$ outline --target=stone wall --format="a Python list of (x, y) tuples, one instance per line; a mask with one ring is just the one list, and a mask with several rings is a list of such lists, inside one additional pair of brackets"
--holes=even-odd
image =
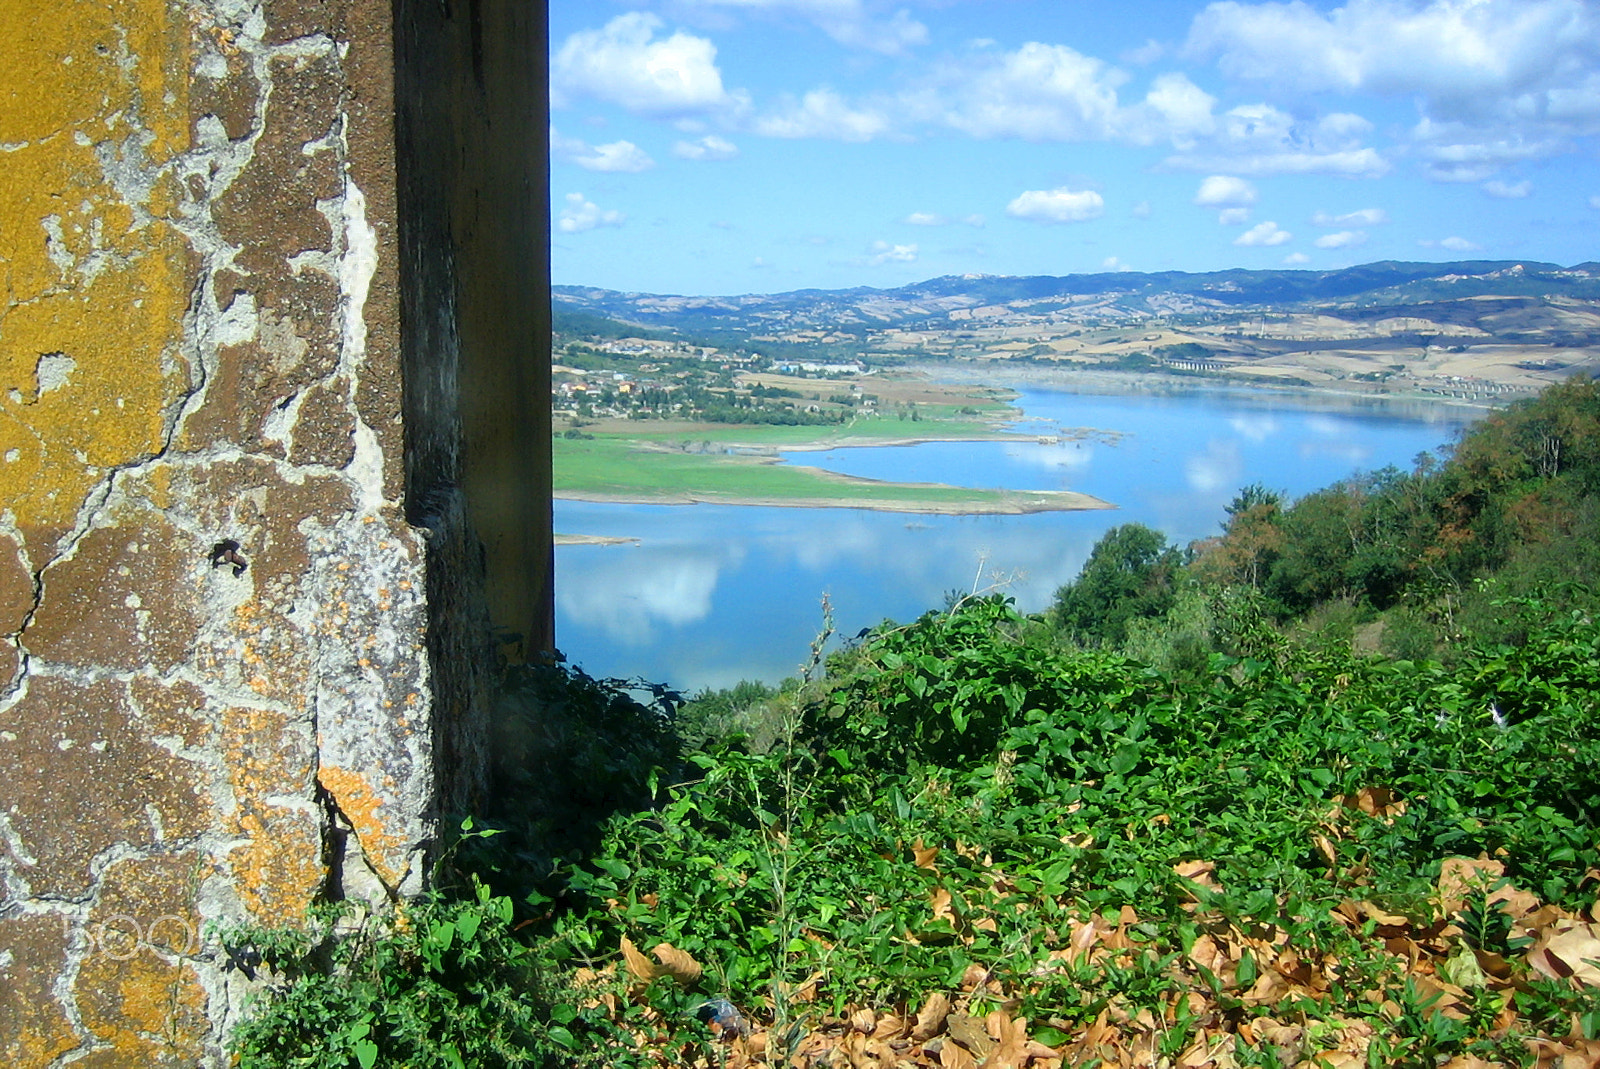
[(226, 1064), (221, 1041), (246, 992), (208, 932), (233, 922), (296, 923), (319, 896), (383, 901), (419, 889), (441, 816), (469, 803), (482, 784), (482, 716), (494, 657), (549, 647), (548, 370), (543, 5), (506, 0), (82, 0), (0, 0), (0, 467), (0, 1064), (22, 1067)]

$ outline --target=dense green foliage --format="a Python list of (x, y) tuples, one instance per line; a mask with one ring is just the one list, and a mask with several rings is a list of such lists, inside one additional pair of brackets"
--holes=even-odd
[[(238, 1035), (243, 1066), (408, 1064), (645, 1066), (720, 1064), (696, 1007), (725, 998), (764, 1030), (769, 1065), (862, 1006), (913, 1013), (931, 993), (955, 993), (975, 1018), (992, 1009), (1033, 1022), (1032, 1038), (1062, 1049), (1117, 1020), (1169, 1058), (1225, 1034), (1237, 1065), (1282, 1065), (1353, 1041), (1368, 1065), (1434, 1066), (1457, 1056), (1533, 1066), (1539, 1048), (1600, 1040), (1600, 994), (1532, 973), (1522, 957), (1537, 923), (1498, 904), (1511, 887), (1569, 918), (1593, 903), (1600, 856), (1600, 638), (1586, 575), (1600, 553), (1600, 398), (1580, 380), (1485, 422), (1442, 461), (1366, 476), (1288, 503), (1264, 487), (1246, 487), (1228, 508), (1222, 536), (1190, 557), (1138, 524), (1111, 530), (1048, 614), (1024, 617), (1004, 597), (967, 595), (906, 625), (887, 624), (825, 657), (820, 638), (807, 669), (779, 689), (751, 683), (693, 699), (553, 668), (517, 670), (506, 687), (492, 838), (472, 834), (442, 868), (444, 893), (414, 908), (406, 925), (370, 921), (342, 942), (259, 933), (233, 941), (283, 971), (261, 1014)], [(1500, 880), (1451, 902), (1443, 874), (1460, 861), (1494, 867)], [(1299, 1047), (1271, 1039), (1272, 1013), (1300, 1021)], [(1358, 635), (1376, 625), (1394, 656), (1374, 656)], [(1226, 967), (1206, 955), (1232, 942)], [(1114, 930), (1115, 948), (1088, 952)]]
[(1183, 558), (1162, 534), (1136, 522), (1112, 528), (1095, 546), (1078, 579), (1058, 593), (1052, 614), (1055, 627), (1079, 639), (1092, 638), (1112, 644), (1121, 643), (1127, 636), (1129, 624), (1132, 620), (1164, 616), (1175, 601), (1174, 580)]
[(1411, 473), (1392, 468), (1353, 477), (1289, 503), (1263, 486), (1247, 487), (1229, 508), (1221, 537), (1191, 546), (1192, 564), (1165, 557), (1152, 568), (1149, 555), (1156, 550), (1153, 532), (1134, 542), (1125, 528), (1114, 529), (1096, 547), (1078, 580), (1059, 591), (1051, 616), (1067, 638), (1080, 643), (1123, 645), (1130, 619), (1172, 612), (1188, 584), (1214, 592), (1240, 586), (1258, 592), (1276, 623), (1318, 626), (1331, 614), (1343, 625), (1368, 626), (1391, 654), (1449, 658), (1464, 633), (1515, 641), (1519, 624), (1496, 610), (1495, 602), (1567, 585), (1562, 598), (1574, 607), (1600, 608), (1590, 584), (1600, 557), (1600, 386), (1580, 376), (1488, 417), (1440, 457), (1425, 454)]
[(226, 936), (234, 962), (252, 974), (264, 968), (278, 980), (272, 994), (232, 1036), (241, 1069), (337, 1069), (403, 1065), (431, 1069), (551, 1064), (550, 1056), (575, 1045), (571, 1034), (552, 1021), (548, 1005), (541, 999), (534, 953), (512, 931), (513, 903), (477, 883), (465, 896), (440, 895), (417, 902), (398, 917), (352, 925), (340, 933), (335, 923), (345, 916), (336, 907), (322, 910), (306, 931), (234, 932)]

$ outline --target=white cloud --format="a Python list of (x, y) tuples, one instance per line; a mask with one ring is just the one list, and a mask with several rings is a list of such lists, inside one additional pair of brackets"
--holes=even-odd
[(893, 244), (880, 240), (873, 243), (872, 252), (867, 261), (868, 265), (877, 266), (887, 263), (909, 263), (917, 260), (918, 244)]
[(1259, 224), (1242, 234), (1233, 241), (1234, 245), (1250, 247), (1282, 245), (1292, 239), (1292, 234), (1283, 230), (1273, 221), (1267, 221)]
[(1453, 236), (1437, 241), (1429, 239), (1419, 240), (1418, 245), (1431, 248), (1437, 247), (1455, 251), (1478, 251), (1482, 249), (1481, 245), (1457, 236)]
[(1153, 39), (1147, 39), (1145, 44), (1136, 48), (1123, 52), (1120, 57), (1124, 63), (1137, 66), (1147, 66), (1162, 58), (1166, 53), (1166, 47)]
[(1229, 77), (1266, 82), (1303, 91), (1373, 92), (1406, 96), (1417, 94), (1465, 108), (1478, 107), (1497, 95), (1514, 96), (1557, 83), (1590, 66), (1600, 29), (1594, 13), (1580, 0), (1354, 0), (1323, 13), (1305, 2), (1248, 4), (1229, 1), (1210, 4), (1192, 23), (1187, 48), (1190, 53), (1217, 57), (1220, 69)]
[(731, 142), (717, 135), (707, 135), (693, 141), (681, 140), (675, 143), (673, 149), (674, 155), (684, 159), (700, 161), (717, 161), (731, 159), (739, 154), (738, 148)]
[(659, 17), (640, 11), (617, 16), (600, 29), (572, 33), (551, 60), (551, 103), (561, 107), (574, 98), (587, 97), (609, 101), (641, 115), (675, 117), (737, 108), (742, 96), (725, 91), (715, 60), (716, 48), (709, 40), (680, 31), (659, 40), (654, 35), (664, 25)]
[(1304, 253), (1296, 251), (1285, 256), (1282, 263), (1289, 266), (1296, 266), (1305, 264), (1310, 262), (1310, 257)]
[[(1228, 0), (1211, 4), (1193, 22), (1185, 51), (1190, 58), (1215, 57), (1223, 74), (1304, 94), (1327, 92), (1378, 94), (1414, 105), (1424, 118), (1413, 138), (1428, 177), (1441, 182), (1483, 182), (1509, 161), (1572, 151), (1573, 140), (1600, 132), (1600, 9), (1590, 0), (1350, 0), (1329, 8), (1304, 2), (1241, 3)], [(1456, 129), (1447, 139), (1427, 127), (1440, 124)]]
[(947, 70), (943, 77), (955, 86), (954, 101), (932, 103), (946, 124), (978, 138), (1015, 137), (1034, 141), (1115, 139), (1119, 133), (1117, 88), (1127, 77), (1099, 60), (1064, 46), (1030, 42), (1013, 52), (994, 57), (984, 56), (977, 70)]
[(593, 147), (580, 139), (562, 136), (553, 125), (550, 129), (550, 144), (552, 156), (592, 171), (611, 173), (639, 173), (653, 168), (656, 164), (650, 156), (631, 142), (623, 140)]
[(1457, 123), (1440, 123), (1424, 119), (1411, 130), (1419, 157), (1424, 161), (1426, 174), (1435, 181), (1464, 183), (1483, 181), (1508, 165), (1558, 154), (1566, 149), (1560, 138), (1528, 136), (1538, 132), (1536, 124), (1524, 124), (1520, 129), (1489, 133)]
[(903, 10), (897, 11), (889, 20), (873, 20), (864, 16), (859, 3), (832, 4), (825, 1), (821, 3), (807, 5), (815, 7), (842, 7), (850, 10), (841, 17), (818, 17), (820, 27), (841, 44), (889, 55), (905, 54), (913, 46), (928, 43), (928, 31), (926, 26), (912, 18)]
[(1326, 228), (1343, 227), (1364, 227), (1383, 224), (1389, 221), (1386, 211), (1376, 208), (1368, 208), (1335, 215), (1320, 211), (1316, 212), (1311, 219), (1313, 225)]
[(947, 217), (936, 213), (920, 212), (912, 212), (902, 222), (912, 225), (921, 226), (941, 226), (948, 225), (949, 221)]
[(1598, 210), (1600, 210), (1600, 195), (1595, 195), (1590, 197), (1588, 202), (1591, 208)]
[(1224, 170), (1239, 174), (1262, 175), (1285, 174), (1328, 174), (1349, 177), (1377, 177), (1387, 172), (1390, 164), (1375, 150), (1360, 144), (1373, 125), (1361, 116), (1344, 112), (1334, 113), (1311, 120), (1300, 120), (1266, 103), (1236, 106), (1221, 116), (1215, 135), (1194, 151), (1171, 156), (1163, 162), (1167, 168), (1187, 170)]
[(558, 229), (563, 233), (579, 233), (601, 226), (620, 226), (626, 217), (621, 212), (614, 210), (604, 210), (588, 200), (580, 193), (570, 193), (565, 196), (566, 205), (559, 214)]
[(1242, 207), (1224, 208), (1219, 212), (1218, 221), (1220, 225), (1229, 226), (1242, 225), (1249, 221), (1251, 212), (1249, 208)]
[(786, 98), (779, 109), (757, 119), (753, 126), (754, 131), (763, 136), (791, 139), (806, 138), (832, 139), (850, 142), (866, 142), (890, 132), (890, 119), (883, 112), (869, 108), (853, 108), (834, 90), (823, 88), (808, 92), (800, 99)]
[(789, 11), (811, 21), (840, 44), (890, 55), (904, 54), (912, 46), (924, 44), (928, 41), (928, 28), (901, 9), (888, 19), (874, 19), (860, 0), (693, 0), (692, 6), (720, 7), (777, 12)]
[(985, 227), (986, 222), (986, 217), (981, 214), (975, 213), (965, 217), (962, 221), (964, 224), (977, 228)]
[(1205, 207), (1242, 207), (1252, 205), (1258, 200), (1258, 193), (1251, 183), (1241, 178), (1227, 175), (1212, 175), (1202, 181), (1194, 199), (1194, 204)]
[[(1142, 119), (1145, 129), (1133, 132), (1131, 140), (1152, 142), (1164, 138), (1181, 148), (1188, 148), (1198, 139), (1210, 136), (1217, 129), (1217, 120), (1213, 113), (1216, 99), (1202, 90), (1181, 73), (1167, 73), (1156, 77), (1142, 105), (1134, 111), (1136, 117)], [(1124, 125), (1133, 126), (1131, 122), (1124, 120)]]
[(1226, 167), (1244, 174), (1255, 176), (1322, 174), (1344, 177), (1377, 178), (1390, 171), (1390, 164), (1374, 149), (1364, 148), (1359, 150), (1326, 153), (1300, 152), (1266, 153), (1243, 157), (1218, 154), (1174, 155), (1163, 161), (1166, 167), (1179, 170), (1203, 171)]
[(1490, 180), (1483, 185), (1484, 191), (1492, 196), (1503, 199), (1519, 199), (1527, 197), (1533, 189), (1531, 181), (1525, 180), (1515, 183), (1509, 183), (1499, 180)]
[(1125, 263), (1117, 256), (1112, 256), (1105, 258), (1102, 262), (1101, 267), (1103, 271), (1116, 273), (1129, 272), (1133, 270), (1130, 266)]
[(1344, 230), (1317, 237), (1313, 243), (1318, 248), (1330, 249), (1354, 247), (1365, 244), (1368, 235), (1363, 231)]
[(1151, 206), (1148, 200), (1144, 200), (1135, 204), (1130, 211), (1131, 216), (1140, 219), (1147, 219), (1151, 217), (1152, 211)]
[(1070, 223), (1092, 220), (1104, 214), (1104, 201), (1100, 194), (1092, 190), (1075, 191), (1065, 186), (1052, 190), (1025, 191), (1007, 205), (1007, 214), (1016, 218), (1045, 223)]

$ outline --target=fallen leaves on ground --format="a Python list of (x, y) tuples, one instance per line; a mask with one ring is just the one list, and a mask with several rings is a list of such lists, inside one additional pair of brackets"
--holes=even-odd
[[(1445, 862), (1438, 881), (1435, 915), (1416, 919), (1369, 901), (1345, 898), (1330, 913), (1371, 951), (1388, 962), (1381, 985), (1361, 995), (1371, 1005), (1368, 1014), (1307, 1012), (1330, 1002), (1333, 986), (1344, 983), (1347, 963), (1337, 955), (1291, 945), (1287, 933), (1269, 923), (1239, 927), (1187, 903), (1199, 934), (1167, 967), (1168, 988), (1159, 1005), (1134, 1006), (1116, 995), (1085, 1020), (1080, 1006), (1062, 1006), (1063, 1017), (1046, 1022), (1053, 1046), (1035, 1038), (1035, 1023), (1017, 1013), (1025, 985), (1069, 968), (1129, 965), (1134, 955), (1154, 953), (1132, 930), (1141, 920), (1133, 909), (1069, 920), (1028, 976), (1002, 979), (984, 965), (970, 965), (953, 991), (930, 993), (919, 1006), (854, 1006), (835, 1016), (811, 1008), (827, 980), (816, 974), (795, 989), (789, 1003), (801, 1029), (782, 1045), (761, 1007), (745, 1007), (755, 1032), (720, 1046), (720, 1063), (673, 1032), (672, 1024), (649, 1009), (650, 1029), (635, 1032), (643, 1048), (657, 1050), (660, 1065), (720, 1066), (725, 1069), (783, 1065), (793, 1069), (1062, 1069), (1092, 1064), (1121, 1069), (1235, 1069), (1241, 1045), (1271, 1050), (1280, 1064), (1305, 1069), (1356, 1069), (1378, 1055), (1404, 1011), (1397, 999), (1458, 1022), (1498, 1000), (1499, 1012), (1482, 1038), (1501, 1041), (1512, 1035), (1539, 1069), (1600, 1065), (1600, 1039), (1588, 1038), (1577, 1019), (1565, 1034), (1534, 1033), (1517, 1015), (1511, 997), (1533, 974), (1581, 987), (1600, 985), (1600, 902), (1580, 916), (1549, 905), (1509, 884), (1499, 861), (1456, 857)], [(703, 978), (693, 957), (665, 943), (652, 947), (653, 961), (624, 936), (620, 947), (633, 999), (641, 1004), (650, 983), (666, 977), (689, 989)], [(1508, 919), (1513, 943), (1528, 948), (1510, 958), (1474, 946), (1455, 922), (1474, 894)], [(933, 918), (962, 928), (960, 899), (939, 888), (931, 896)], [(1215, 887), (1210, 864), (1196, 861), (1173, 866), (1176, 874), (1207, 891)], [(1402, 804), (1383, 793), (1355, 804), (1379, 820)], [(1479, 1069), (1500, 1063), (1463, 1052), (1439, 1063), (1443, 1069)], [(932, 870), (937, 851), (917, 844), (917, 867)], [(609, 994), (596, 997), (615, 1018), (623, 1007)], [(602, 986), (605, 976), (587, 970), (589, 980)]]

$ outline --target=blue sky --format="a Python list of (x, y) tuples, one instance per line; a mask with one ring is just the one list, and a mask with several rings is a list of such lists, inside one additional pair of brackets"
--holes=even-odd
[(1377, 260), (1529, 259), (1569, 264), (1600, 259), (1600, 2), (1580, 0), (1355, 0), (1309, 3), (1053, 0), (550, 0), (553, 281), (659, 293), (716, 294), (899, 285), (949, 273), (1028, 274), (1284, 267), (1333, 268)]

